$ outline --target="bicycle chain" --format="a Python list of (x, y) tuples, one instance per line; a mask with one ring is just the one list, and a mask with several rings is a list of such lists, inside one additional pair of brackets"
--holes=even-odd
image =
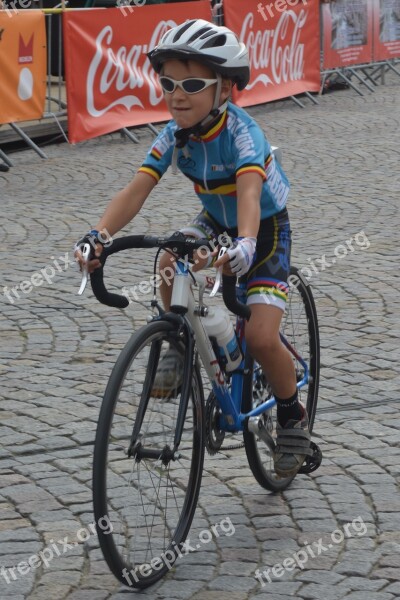
[(225, 446), (222, 447), (221, 450), (233, 450), (242, 448), (245, 446), (244, 442), (242, 442), (235, 445)]
[(215, 396), (213, 392), (211, 392), (206, 402), (205, 428), (206, 432), (206, 447), (209, 454), (213, 455), (222, 450), (233, 450), (243, 448), (244, 444), (243, 442), (236, 444), (226, 446), (222, 446), (225, 438), (225, 432), (217, 429), (217, 418), (219, 409), (217, 405)]

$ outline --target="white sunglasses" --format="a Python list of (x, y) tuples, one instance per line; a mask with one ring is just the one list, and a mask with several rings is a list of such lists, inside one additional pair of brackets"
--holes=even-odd
[(161, 76), (159, 79), (163, 91), (169, 94), (173, 93), (178, 86), (185, 94), (195, 94), (199, 92), (204, 90), (218, 81), (217, 79), (193, 78), (189, 78), (179, 81), (178, 81), (166, 76)]

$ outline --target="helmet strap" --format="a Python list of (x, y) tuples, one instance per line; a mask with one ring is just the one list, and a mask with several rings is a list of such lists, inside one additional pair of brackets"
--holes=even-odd
[(217, 117), (225, 111), (227, 107), (227, 103), (226, 101), (219, 107), (219, 102), (222, 86), (222, 78), (220, 74), (216, 73), (217, 82), (213, 105), (212, 109), (208, 115), (198, 124), (202, 130), (204, 128), (210, 123)]

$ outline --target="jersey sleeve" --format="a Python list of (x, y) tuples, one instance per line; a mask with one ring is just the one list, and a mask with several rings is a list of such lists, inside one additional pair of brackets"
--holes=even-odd
[(268, 161), (271, 155), (271, 148), (262, 131), (255, 122), (249, 122), (238, 120), (233, 136), (233, 148), (235, 163), (236, 178), (245, 173), (258, 173), (265, 182), (266, 179), (266, 170)]
[(160, 133), (155, 140), (147, 154), (145, 159), (138, 171), (150, 175), (158, 182), (171, 164), (172, 156), (175, 144), (175, 138), (174, 133), (176, 129), (176, 125), (170, 121)]

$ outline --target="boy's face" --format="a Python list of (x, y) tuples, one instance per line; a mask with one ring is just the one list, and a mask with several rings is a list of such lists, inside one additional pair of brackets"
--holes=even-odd
[[(210, 112), (213, 106), (216, 84), (214, 84), (209, 87), (195, 94), (187, 94), (177, 86), (175, 90), (171, 93), (164, 93), (167, 106), (173, 118), (176, 122), (179, 128), (188, 128), (193, 126), (205, 118)], [(175, 80), (179, 81), (190, 78), (197, 78), (214, 79), (215, 75), (211, 69), (195, 61), (168, 60), (164, 64), (162, 74)], [(229, 91), (225, 91), (229, 86), (229, 82), (223, 82), (223, 88), (221, 95), (220, 103), (228, 97)]]

